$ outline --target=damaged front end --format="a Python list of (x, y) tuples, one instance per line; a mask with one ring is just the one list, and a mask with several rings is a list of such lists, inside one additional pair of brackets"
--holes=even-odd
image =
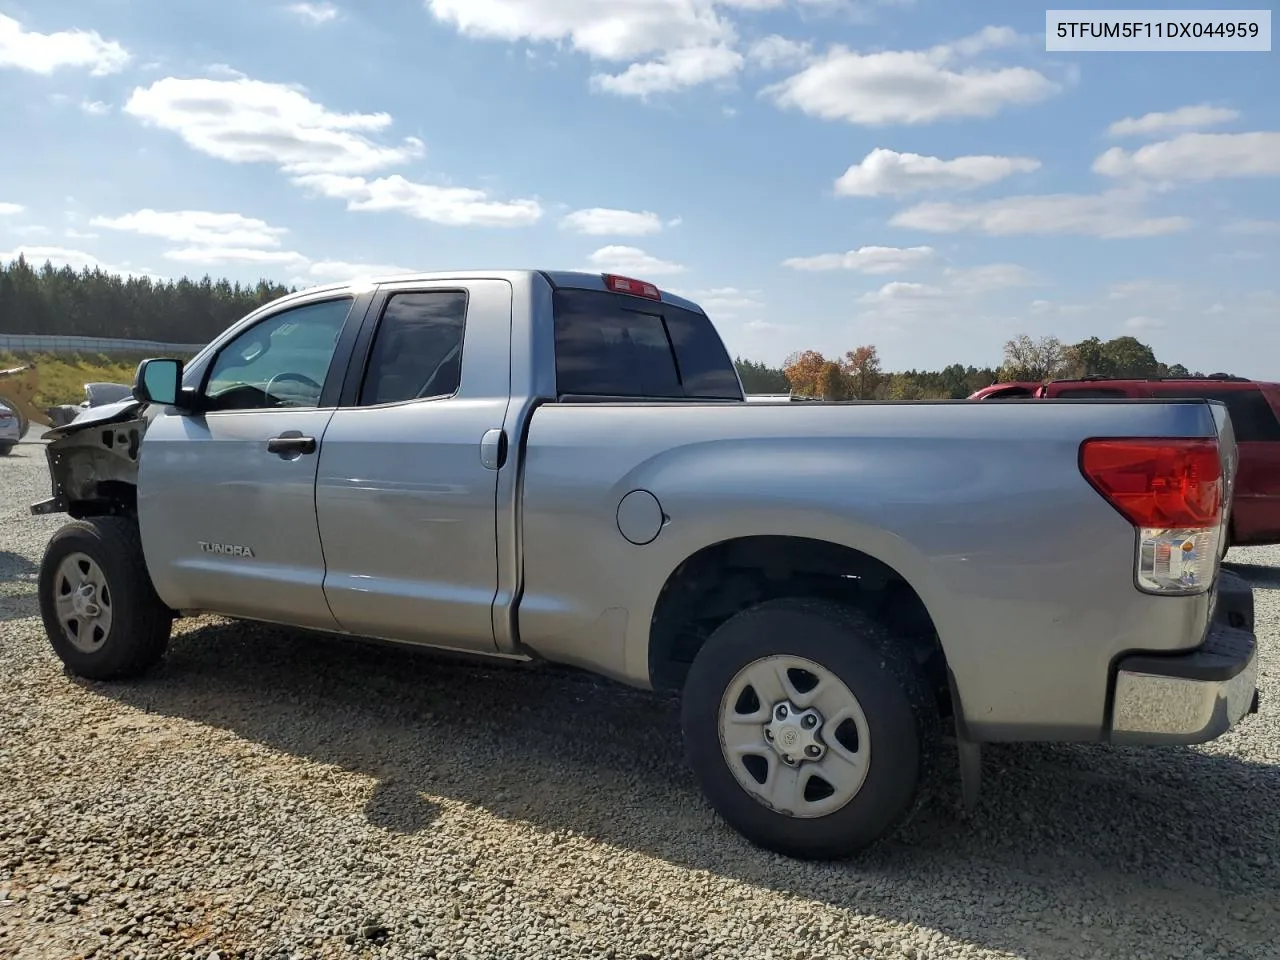
[(87, 409), (73, 422), (46, 431), (46, 449), (52, 484), (52, 497), (31, 506), (30, 513), (38, 515), (65, 512), (77, 519), (90, 516), (131, 515), (136, 512), (138, 459), (142, 438), (149, 423), (148, 404), (131, 399)]

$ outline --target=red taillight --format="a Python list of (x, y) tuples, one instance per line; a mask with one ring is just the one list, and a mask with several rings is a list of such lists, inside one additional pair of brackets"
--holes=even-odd
[(1142, 528), (1212, 528), (1220, 523), (1223, 505), (1223, 477), (1217, 441), (1213, 439), (1167, 439), (1087, 439), (1081, 446), (1080, 467), (1087, 480), (1134, 526)]
[(650, 283), (617, 275), (605, 274), (603, 278), (607, 288), (614, 292), (637, 296), (655, 300), (661, 300), (661, 294), (657, 287)]

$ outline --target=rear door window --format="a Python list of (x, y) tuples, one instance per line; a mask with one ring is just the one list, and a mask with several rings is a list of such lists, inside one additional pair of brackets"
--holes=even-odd
[(395, 293), (389, 298), (377, 329), (359, 399), (360, 406), (452, 396), (460, 386), (464, 334), (468, 301), (464, 290), (432, 290)]

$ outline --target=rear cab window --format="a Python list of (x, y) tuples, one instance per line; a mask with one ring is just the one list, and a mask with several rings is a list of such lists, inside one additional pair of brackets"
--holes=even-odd
[(1218, 400), (1226, 405), (1237, 442), (1280, 442), (1280, 422), (1267, 399), (1260, 390), (1255, 387), (1236, 389), (1199, 388), (1194, 386), (1155, 386), (1152, 390), (1153, 396), (1165, 399), (1195, 399)]
[(731, 358), (707, 316), (673, 304), (606, 291), (560, 288), (553, 295), (557, 390), (560, 396), (632, 398), (742, 400), (744, 396)]

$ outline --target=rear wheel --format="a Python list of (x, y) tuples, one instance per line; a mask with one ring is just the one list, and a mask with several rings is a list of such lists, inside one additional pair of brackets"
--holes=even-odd
[(72, 673), (95, 680), (122, 679), (140, 675), (162, 658), (170, 636), (173, 614), (157, 596), (146, 569), (137, 524), (123, 517), (103, 517), (67, 523), (53, 535), (45, 552), (40, 571), (39, 596), (44, 626), (54, 651)]
[(15, 445), (14, 443), (8, 442), (0, 442), (0, 456), (5, 456), (10, 454)]
[(711, 804), (724, 819), (754, 844), (786, 855), (809, 859), (832, 859), (850, 856), (890, 834), (917, 809), (933, 779), (941, 733), (937, 705), (906, 646), (869, 617), (836, 604), (804, 598), (766, 602), (733, 616), (708, 639), (690, 669), (683, 697), (682, 716), (687, 756)]

